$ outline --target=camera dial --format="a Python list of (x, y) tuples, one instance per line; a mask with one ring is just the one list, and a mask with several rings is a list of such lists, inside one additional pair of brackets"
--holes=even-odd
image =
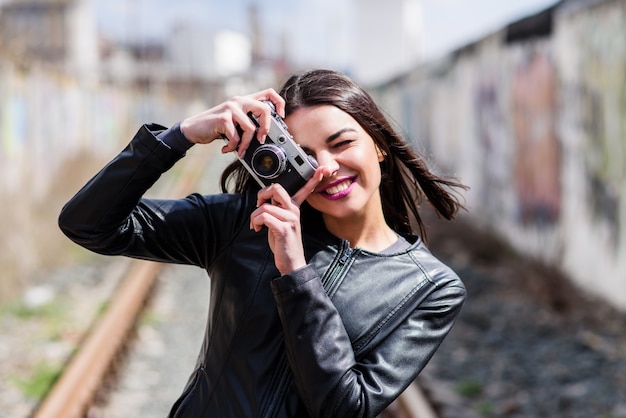
[(307, 158), (313, 168), (317, 169), (319, 165), (316, 159), (311, 155), (307, 155)]

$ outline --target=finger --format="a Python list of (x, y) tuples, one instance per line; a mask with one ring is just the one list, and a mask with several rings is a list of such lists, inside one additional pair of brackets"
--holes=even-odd
[[(263, 101), (271, 101), (277, 109), (277, 112), (284, 113), (284, 100), (272, 89), (268, 89), (240, 99), (245, 101), (243, 108), (246, 114), (250, 113), (256, 118), (258, 125), (256, 131), (256, 135), (257, 139), (260, 143), (264, 143), (266, 138), (270, 131), (272, 114), (269, 106)], [(247, 148), (247, 143), (248, 137), (246, 136), (242, 139), (245, 143), (243, 148)], [(253, 139), (251, 135), (250, 140)]]
[(231, 123), (224, 126), (225, 133), (221, 135), (223, 139), (227, 141), (226, 145), (222, 146), (222, 153), (226, 153), (231, 152), (236, 150), (239, 143), (241, 139), (235, 125)]
[(286, 209), (280, 206), (264, 203), (251, 214), (250, 219), (250, 229), (254, 229), (258, 233), (264, 225), (275, 231), (281, 230), (286, 231), (292, 229), (291, 225), (295, 225), (299, 223), (299, 212), (295, 212), (292, 210)]
[(256, 116), (259, 123), (259, 126), (257, 130), (257, 138), (260, 143), (264, 143), (266, 138), (270, 131), (271, 123), (271, 112), (268, 106), (264, 104), (265, 108), (261, 113)]
[(290, 208), (293, 206), (297, 206), (292, 200), (287, 192), (281, 184), (275, 183), (260, 190), (257, 195), (257, 207), (258, 207), (267, 202), (270, 202), (274, 205), (285, 208)]
[(251, 219), (251, 229), (256, 232), (260, 232), (264, 226), (274, 233), (280, 236), (285, 237), (292, 228), (288, 227), (289, 224), (283, 220), (269, 213), (265, 212), (258, 215)]
[(297, 191), (292, 198), (295, 204), (299, 206), (307, 199), (309, 195), (313, 193), (324, 177), (329, 176), (333, 173), (325, 166), (319, 166), (316, 170), (311, 178), (306, 182), (304, 186)]
[(246, 107), (246, 111), (252, 114), (256, 119), (258, 125), (256, 125), (256, 135), (257, 139), (261, 144), (264, 143), (266, 138), (269, 133), (271, 124), (271, 110), (269, 106), (265, 103), (261, 101), (256, 100), (252, 100)]
[(232, 120), (238, 128), (238, 138), (239, 136), (238, 147), (240, 156), (242, 156), (256, 134), (260, 142), (264, 142), (265, 137), (267, 133), (258, 134), (258, 122), (251, 119), (251, 115), (258, 119), (263, 117), (263, 131), (269, 131), (269, 122), (265, 122), (271, 117), (269, 107), (265, 104), (249, 97), (236, 97), (227, 102), (228, 110), (231, 115)]
[(236, 140), (235, 149), (237, 149), (240, 157), (244, 156), (245, 152), (253, 138), (256, 132), (257, 127), (247, 114), (247, 110), (241, 107), (237, 107), (232, 110), (233, 122), (238, 128), (236, 128), (237, 135), (235, 136)]
[(285, 101), (274, 89), (270, 88), (259, 92), (252, 95), (256, 100), (264, 101), (266, 100), (270, 101), (275, 105), (276, 111), (281, 117), (285, 117)]

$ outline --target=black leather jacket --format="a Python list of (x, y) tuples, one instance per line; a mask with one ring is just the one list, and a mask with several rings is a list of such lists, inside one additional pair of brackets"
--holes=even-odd
[(465, 298), (465, 289), (457, 275), (433, 256), (418, 237), (406, 237), (411, 244), (408, 250), (395, 254), (378, 254), (355, 248), (327, 232), (318, 214), (311, 209), (302, 209), (303, 238), (308, 265), (281, 278), (275, 267), (265, 232), (257, 233), (249, 229), (249, 215), (255, 207), (256, 191), (243, 194), (192, 195), (179, 200), (158, 200), (141, 198), (145, 191), (181, 157), (154, 136), (164, 127), (148, 125), (141, 128), (129, 145), (94, 177), (66, 204), (59, 218), (59, 224), (66, 235), (77, 243), (97, 253), (196, 265), (206, 269), (211, 279), (210, 309), (205, 338), (196, 366), (183, 393), (170, 412), (170, 417), (284, 417), (307, 416), (342, 417), (372, 417), (377, 415), (415, 379), (450, 330)]

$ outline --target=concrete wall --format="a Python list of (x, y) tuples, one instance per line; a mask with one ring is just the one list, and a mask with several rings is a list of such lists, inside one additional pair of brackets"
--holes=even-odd
[(190, 113), (208, 105), (176, 98), (157, 88), (153, 91), (140, 93), (132, 89), (85, 82), (72, 77), (51, 72), (34, 66), (23, 68), (5, 61), (0, 61), (0, 202), (0, 305), (16, 296), (21, 289), (31, 283), (45, 280), (46, 271), (85, 256), (86, 252), (81, 252), (60, 233), (56, 221), (61, 207), (95, 172), (127, 143), (142, 123), (154, 121), (169, 125)]
[(439, 61), (426, 64), (375, 89), (380, 102), (419, 147), (445, 171), (458, 176), (472, 188), (466, 196), (471, 219), (507, 238), (520, 251), (558, 267), (581, 287), (626, 310), (626, 35), (626, 2), (621, 0), (561, 2), (543, 12), (511, 24)]

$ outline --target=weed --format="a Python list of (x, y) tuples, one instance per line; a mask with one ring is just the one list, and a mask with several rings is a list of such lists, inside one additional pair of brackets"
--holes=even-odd
[(464, 380), (460, 382), (457, 386), (457, 393), (465, 397), (476, 397), (482, 394), (483, 390), (483, 384), (477, 380), (469, 379), (468, 380)]
[(58, 319), (63, 317), (63, 308), (60, 302), (51, 301), (51, 302), (36, 306), (31, 306), (21, 303), (14, 304), (8, 308), (8, 313), (18, 318), (27, 320), (32, 319), (41, 318)]
[(476, 406), (476, 410), (480, 415), (485, 416), (489, 416), (493, 414), (493, 407), (491, 403), (487, 402), (481, 402)]
[(12, 379), (15, 384), (23, 393), (27, 397), (36, 401), (39, 401), (45, 397), (62, 373), (62, 367), (53, 365), (48, 362), (42, 361), (35, 368), (30, 379), (16, 378)]

